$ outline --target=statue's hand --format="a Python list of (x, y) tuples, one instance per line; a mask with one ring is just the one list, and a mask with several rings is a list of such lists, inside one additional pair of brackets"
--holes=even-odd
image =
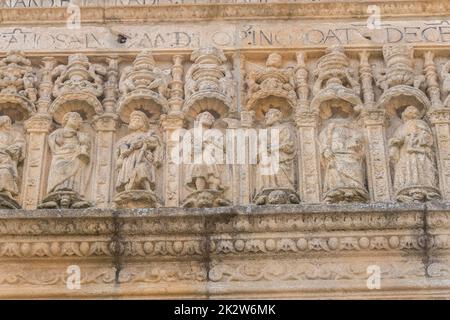
[(324, 151), (323, 155), (326, 160), (330, 161), (334, 160), (335, 157), (332, 151), (328, 149)]
[(391, 160), (395, 162), (398, 162), (399, 158), (399, 152), (398, 148), (394, 147), (391, 147), (389, 150), (389, 155)]
[(90, 160), (90, 158), (88, 154), (84, 152), (81, 152), (78, 156), (79, 159), (86, 164), (88, 164)]

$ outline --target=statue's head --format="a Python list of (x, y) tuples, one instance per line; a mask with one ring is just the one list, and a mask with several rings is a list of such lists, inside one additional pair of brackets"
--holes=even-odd
[(65, 127), (71, 128), (76, 130), (80, 129), (81, 126), (83, 121), (82, 117), (76, 112), (69, 112), (65, 114), (62, 120), (62, 126)]
[(197, 124), (200, 126), (212, 127), (212, 124), (213, 126), (215, 120), (214, 116), (210, 113), (206, 111), (199, 114), (196, 119)]
[(129, 130), (137, 131), (139, 130), (142, 131), (148, 131), (149, 129), (149, 122), (147, 117), (145, 113), (141, 111), (133, 111), (130, 116)]
[(282, 56), (276, 53), (273, 53), (269, 55), (266, 62), (266, 66), (268, 67), (281, 68), (282, 64)]
[(403, 111), (402, 115), (402, 119), (406, 121), (408, 120), (415, 119), (419, 119), (420, 117), (420, 113), (418, 109), (414, 106), (409, 106)]
[(3, 115), (5, 116), (0, 116), (0, 130), (8, 130), (10, 129), (12, 124), (11, 120), (9, 116)]
[(274, 108), (270, 108), (265, 115), (265, 122), (267, 126), (271, 126), (276, 123), (282, 120), (282, 112), (279, 110)]

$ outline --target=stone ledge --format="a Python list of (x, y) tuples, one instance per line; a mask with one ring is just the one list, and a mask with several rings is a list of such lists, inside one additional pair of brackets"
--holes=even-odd
[[(318, 19), (335, 18), (343, 19), (348, 18), (355, 19), (368, 17), (367, 10), (367, 5), (373, 5), (374, 1), (350, 1), (346, 2), (281, 3), (259, 4), (196, 4), (174, 5), (145, 6), (121, 6), (87, 7), (81, 8), (82, 23), (102, 23), (168, 21), (172, 22), (181, 21), (206, 20), (238, 20), (242, 19), (263, 20), (273, 18), (311, 18)], [(427, 17), (432, 16), (439, 17), (445, 17), (450, 10), (450, 3), (446, 1), (432, 0), (407, 1), (399, 0), (393, 1), (386, 0), (375, 2), (380, 8), (383, 18), (411, 16)], [(0, 8), (0, 24), (28, 25), (33, 24), (66, 23), (67, 17), (67, 8)]]
[[(271, 297), (288, 298), (340, 297), (342, 290), (355, 297), (379, 298), (397, 295), (396, 297), (450, 297), (450, 284), (447, 280), (450, 273), (449, 249), (450, 219), (450, 203), (406, 204), (385, 204), (359, 205), (303, 205), (258, 207), (254, 206), (211, 209), (179, 209), (175, 208), (124, 210), (72, 210), (0, 211), (0, 297), (50, 297), (54, 296), (78, 298), (95, 297), (138, 297), (157, 298), (180, 297), (195, 298), (217, 297)], [(65, 287), (66, 267), (74, 264), (80, 266), (82, 273), (82, 290), (72, 292)], [(382, 290), (369, 290), (365, 287), (367, 275), (366, 268), (370, 265), (380, 265), (384, 281)]]

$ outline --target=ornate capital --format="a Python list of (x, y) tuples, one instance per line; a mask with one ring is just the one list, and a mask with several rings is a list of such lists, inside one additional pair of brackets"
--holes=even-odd
[(47, 133), (51, 130), (52, 126), (52, 118), (50, 115), (46, 114), (36, 114), (30, 118), (26, 121), (25, 122), (25, 128), (28, 133), (34, 132), (38, 132)]
[(433, 110), (428, 113), (428, 117), (431, 123), (434, 124), (450, 124), (450, 109), (446, 108), (440, 108), (442, 109), (437, 109)]
[(183, 127), (184, 123), (184, 118), (182, 114), (170, 114), (166, 115), (162, 115), (161, 118), (161, 126), (165, 131), (168, 130), (175, 130), (180, 129)]
[(307, 111), (303, 111), (296, 114), (295, 121), (298, 127), (317, 127), (320, 121), (319, 114), (316, 112)]
[(375, 109), (371, 109), (373, 110), (367, 110), (363, 112), (361, 116), (366, 126), (376, 125), (380, 125), (384, 126), (386, 123), (387, 118), (386, 117), (386, 112), (383, 110)]
[(97, 131), (116, 131), (117, 129), (118, 119), (118, 115), (110, 113), (106, 113), (98, 116), (95, 116), (93, 121), (93, 125)]

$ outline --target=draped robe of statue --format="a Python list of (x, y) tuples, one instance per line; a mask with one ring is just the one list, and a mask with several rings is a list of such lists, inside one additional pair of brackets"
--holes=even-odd
[(18, 132), (14, 132), (10, 130), (0, 130), (0, 193), (5, 193), (9, 196), (15, 196), (19, 194), (18, 179), (18, 171), (17, 167), (19, 162), (23, 160), (25, 153), (25, 140)]
[(359, 131), (352, 127), (348, 120), (342, 119), (336, 119), (324, 128), (319, 137), (320, 146), (324, 171), (324, 192), (326, 201), (330, 202), (349, 201), (357, 201), (366, 200), (368, 196), (365, 185), (364, 154), (364, 149), (363, 136)]
[(192, 139), (192, 145), (194, 152), (199, 158), (200, 163), (195, 163), (195, 154), (194, 156), (194, 163), (188, 166), (186, 186), (194, 190), (198, 190), (198, 186), (197, 179), (203, 179), (205, 183), (205, 189), (222, 190), (225, 188), (221, 185), (221, 175), (219, 165), (223, 163), (223, 138), (221, 134), (218, 134), (218, 130), (210, 129), (205, 129), (203, 132), (202, 142), (198, 143)]
[[(430, 128), (426, 122), (420, 119), (407, 119), (395, 132), (393, 137), (389, 143), (390, 147), (395, 150), (397, 159), (395, 164), (394, 185), (395, 192), (397, 193), (398, 200), (401, 200), (403, 196), (415, 198), (414, 193), (420, 197), (426, 196), (429, 199), (439, 197), (438, 184), (438, 177), (433, 146), (433, 136)], [(422, 199), (411, 199), (414, 200), (424, 200)]]
[(134, 190), (143, 190), (154, 191), (155, 187), (156, 173), (156, 169), (162, 160), (162, 152), (163, 150), (160, 138), (155, 131), (151, 130), (147, 132), (137, 131), (124, 137), (117, 143), (118, 171), (118, 175), (116, 185), (116, 189), (118, 192)]
[(52, 158), (49, 175), (47, 192), (51, 193), (59, 191), (73, 191), (83, 196), (85, 187), (84, 182), (87, 168), (87, 164), (89, 160), (90, 140), (89, 135), (74, 129), (65, 127), (56, 130), (50, 135), (48, 140), (52, 155)]
[[(294, 190), (294, 160), (296, 155), (295, 142), (296, 140), (295, 135), (291, 127), (286, 124), (279, 123), (267, 128), (267, 134), (268, 138), (266, 142), (260, 143), (260, 147), (266, 148), (259, 153), (259, 158), (257, 170), (257, 178), (259, 181), (260, 190), (265, 189), (289, 189)], [(278, 137), (278, 143), (273, 143)]]

